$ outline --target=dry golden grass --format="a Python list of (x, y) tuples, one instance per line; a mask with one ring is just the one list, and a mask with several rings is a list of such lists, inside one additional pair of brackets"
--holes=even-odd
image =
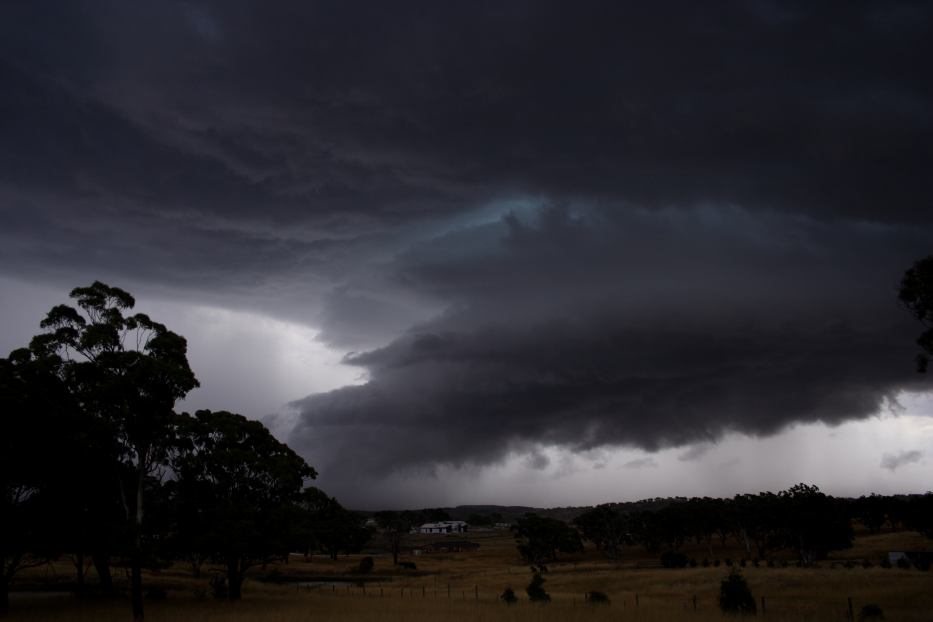
[[(308, 588), (260, 582), (263, 571), (258, 568), (244, 586), (244, 601), (233, 604), (194, 597), (195, 589), (205, 589), (210, 568), (199, 582), (190, 578), (182, 565), (146, 579), (169, 590), (169, 600), (147, 604), (147, 619), (155, 621), (224, 620), (250, 622), (293, 622), (313, 619), (352, 622), (425, 622), (436, 620), (494, 622), (598, 622), (602, 620), (722, 620), (717, 604), (719, 583), (729, 570), (724, 567), (681, 569), (636, 569), (636, 560), (655, 560), (639, 549), (629, 550), (619, 564), (607, 562), (592, 551), (548, 565), (545, 587), (554, 600), (547, 606), (531, 605), (523, 592), (532, 574), (516, 554), (511, 536), (499, 533), (472, 533), (469, 538), (482, 544), (476, 552), (407, 557), (419, 566), (416, 572), (395, 571), (389, 557), (377, 557), (374, 576), (383, 579), (362, 586), (348, 582)], [(886, 550), (929, 548), (929, 542), (910, 533), (864, 536), (840, 558), (868, 557), (877, 564), (872, 568), (842, 568), (825, 562), (818, 568), (743, 568), (743, 573), (757, 599), (764, 597), (769, 620), (846, 620), (847, 598), (852, 598), (856, 614), (862, 605), (874, 602), (882, 607), (888, 620), (915, 622), (933, 620), (933, 572), (878, 568), (877, 562)], [(130, 616), (126, 601), (81, 601), (65, 596), (54, 598), (19, 598), (14, 599), (12, 620), (58, 620), (95, 621), (125, 620)], [(298, 559), (275, 569), (286, 578), (327, 578), (346, 581), (359, 555), (332, 560), (316, 557), (310, 562)], [(585, 606), (582, 594), (593, 590), (605, 592), (613, 600), (610, 607)], [(521, 601), (510, 608), (496, 598), (507, 585), (512, 586)], [(55, 574), (70, 574), (67, 564), (51, 569)], [(739, 557), (738, 551), (717, 551), (715, 555)], [(700, 549), (687, 553), (701, 559), (707, 554)]]

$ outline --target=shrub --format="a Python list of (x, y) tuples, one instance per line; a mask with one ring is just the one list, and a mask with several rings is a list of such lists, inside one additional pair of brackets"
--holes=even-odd
[(695, 558), (691, 558), (689, 562), (689, 565), (692, 569), (693, 568), (697, 567), (698, 563), (696, 559)]
[(373, 570), (374, 566), (374, 559), (370, 556), (366, 556), (361, 559), (358, 566), (357, 571), (360, 574), (368, 574)]
[(719, 567), (721, 562), (720, 561), (719, 559), (715, 559), (713, 563), (714, 567)]
[(543, 585), (545, 580), (539, 573), (535, 573), (531, 581), (527, 587), (526, 592), (532, 602), (543, 602), (545, 603), (550, 601), (550, 595), (544, 590)]
[(509, 586), (502, 593), (499, 598), (508, 605), (511, 605), (517, 602), (517, 598), (515, 594), (513, 589)]
[(406, 570), (417, 570), (416, 562), (402, 561), (398, 563), (399, 567)]
[(767, 562), (767, 566), (770, 568), (774, 568), (776, 565), (774, 560), (772, 559), (768, 559)]
[(610, 604), (610, 599), (605, 593), (597, 591), (586, 592), (586, 599), (590, 604), (595, 605), (606, 605)]
[(209, 583), (212, 595), (216, 599), (223, 600), (228, 597), (228, 589), (226, 577), (220, 574), (216, 574), (211, 578)]
[(874, 622), (884, 620), (884, 616), (881, 607), (876, 604), (867, 604), (861, 608), (857, 618), (858, 622)]
[(674, 551), (666, 551), (661, 556), (660, 560), (662, 565), (666, 568), (682, 568), (686, 566), (688, 561), (687, 557), (682, 553)]
[(709, 567), (711, 563), (707, 558), (704, 558), (702, 562), (702, 566), (705, 568)]
[(897, 566), (902, 569), (906, 570), (911, 568), (911, 563), (906, 557), (902, 557), (897, 560)]
[(872, 567), (872, 563), (867, 558), (862, 560), (862, 567), (864, 568), (868, 568)]
[(740, 560), (739, 565), (743, 568), (745, 568), (747, 563), (745, 558), (744, 560), (744, 558)]
[(880, 563), (880, 566), (887, 569), (892, 567), (892, 565), (890, 561), (887, 557), (883, 557)]
[(755, 600), (747, 583), (742, 575), (734, 569), (721, 583), (719, 603), (721, 609), (724, 613), (748, 615), (755, 615), (757, 611)]
[(733, 562), (731, 558), (726, 558), (724, 561), (724, 562), (727, 567), (731, 567), (733, 566)]

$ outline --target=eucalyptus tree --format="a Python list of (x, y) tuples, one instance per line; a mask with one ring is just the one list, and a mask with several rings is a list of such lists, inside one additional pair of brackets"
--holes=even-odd
[(180, 530), (193, 529), (194, 533), (182, 534), (185, 542), (196, 542), (200, 552), (226, 567), (229, 600), (239, 600), (245, 572), (252, 566), (286, 556), (293, 545), (300, 516), (299, 506), (306, 481), (316, 477), (316, 471), (286, 445), (278, 441), (262, 423), (231, 412), (202, 410), (192, 415), (183, 414), (177, 418), (177, 444), (171, 460), (175, 489), (181, 498), (175, 505), (182, 513), (198, 512), (198, 519), (179, 516)]
[(59, 377), (68, 387), (78, 407), (99, 426), (106, 441), (101, 450), (110, 454), (111, 478), (120, 501), (131, 575), (131, 599), (134, 621), (143, 619), (142, 567), (144, 560), (144, 544), (147, 482), (159, 477), (174, 444), (173, 436), (174, 404), (199, 384), (187, 361), (187, 344), (184, 338), (142, 313), (128, 314), (135, 305), (135, 299), (124, 290), (95, 281), (91, 286), (75, 288), (70, 294), (76, 306), (58, 305), (51, 309), (40, 325), (46, 331), (32, 339), (29, 349), (36, 358), (57, 363)]
[(300, 501), (303, 550), (321, 550), (335, 560), (340, 553), (358, 553), (371, 537), (371, 533), (365, 526), (365, 517), (359, 513), (346, 509), (334, 498), (317, 488), (309, 487), (304, 492)]

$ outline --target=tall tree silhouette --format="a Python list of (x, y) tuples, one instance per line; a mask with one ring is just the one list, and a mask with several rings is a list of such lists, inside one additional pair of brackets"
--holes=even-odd
[(316, 472), (298, 455), (276, 439), (261, 423), (230, 412), (202, 410), (191, 416), (178, 416), (178, 449), (171, 462), (179, 492), (187, 501), (178, 505), (185, 512), (198, 511), (201, 519), (181, 521), (182, 528), (194, 528), (200, 530), (185, 541), (198, 542), (201, 549), (226, 567), (229, 600), (239, 600), (245, 571), (253, 565), (286, 555), (293, 544), (299, 523), (298, 507), (305, 480), (316, 477)]
[(124, 314), (135, 306), (135, 299), (126, 291), (95, 281), (91, 286), (74, 289), (70, 295), (78, 306), (59, 305), (51, 309), (40, 325), (47, 331), (33, 338), (29, 348), (37, 358), (61, 362), (60, 376), (70, 389), (80, 407), (106, 431), (114, 455), (112, 481), (116, 482), (128, 539), (128, 554), (131, 570), (131, 600), (134, 620), (143, 620), (142, 566), (144, 557), (145, 493), (147, 480), (165, 464), (171, 447), (175, 402), (199, 385), (187, 361), (186, 340), (142, 313)]

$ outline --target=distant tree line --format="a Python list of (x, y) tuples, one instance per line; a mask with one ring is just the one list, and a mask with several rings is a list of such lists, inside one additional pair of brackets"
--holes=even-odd
[(192, 414), (174, 412), (175, 403), (199, 384), (187, 361), (186, 340), (144, 314), (129, 314), (136, 302), (128, 292), (98, 282), (70, 293), (77, 306), (56, 305), (39, 325), (45, 330), (0, 363), (0, 616), (9, 610), (9, 587), (19, 571), (65, 554), (73, 558), (77, 590), (85, 590), (85, 572), (94, 565), (102, 593), (114, 592), (112, 567), (128, 569), (133, 619), (143, 619), (142, 569), (162, 567), (175, 560), (187, 560), (196, 577), (205, 561), (225, 567), (224, 589), (231, 600), (239, 599), (245, 571), (255, 564), (286, 557), (290, 551), (322, 551), (332, 556), (359, 550), (369, 537), (364, 516), (346, 510), (332, 497), (306, 484), (317, 475), (300, 456), (274, 438), (262, 424), (231, 412), (202, 410)]
[(724, 547), (732, 541), (742, 547), (749, 559), (765, 559), (776, 550), (792, 550), (803, 564), (811, 564), (833, 551), (848, 548), (852, 545), (854, 520), (860, 522), (873, 534), (884, 528), (915, 530), (933, 538), (933, 494), (883, 496), (874, 494), (856, 499), (836, 498), (822, 493), (815, 485), (799, 484), (778, 493), (741, 494), (730, 499), (708, 498), (672, 499), (662, 506), (658, 500), (653, 501), (654, 509), (627, 509), (627, 504), (605, 504), (582, 513), (573, 521), (582, 536), (611, 559), (617, 559), (625, 546), (640, 546), (651, 552), (678, 552), (688, 543), (705, 547), (712, 559), (714, 545)]

